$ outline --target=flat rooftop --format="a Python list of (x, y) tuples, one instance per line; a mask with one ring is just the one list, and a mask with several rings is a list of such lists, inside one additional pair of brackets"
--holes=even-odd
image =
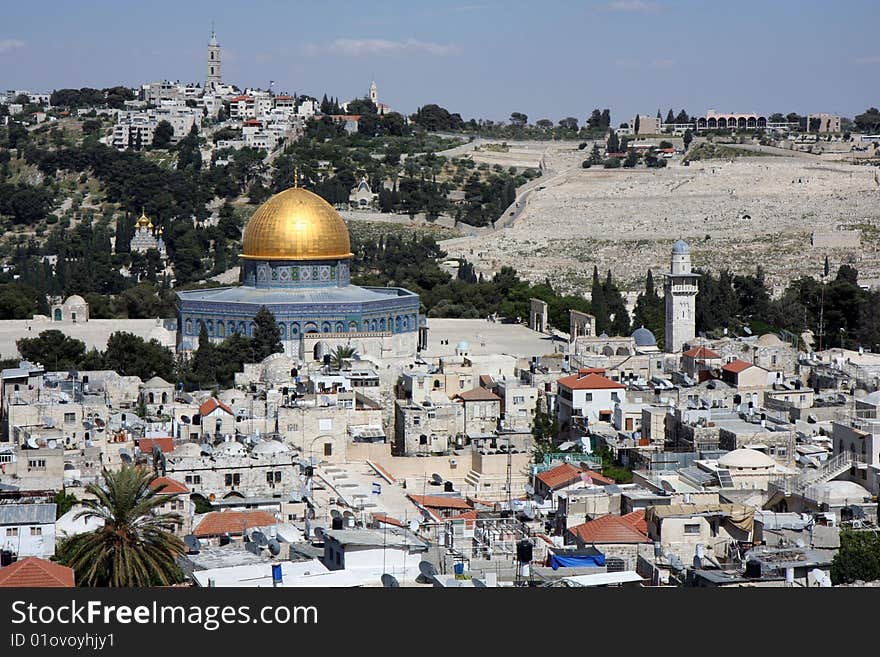
[(479, 319), (428, 318), (428, 348), (421, 353), (424, 358), (433, 358), (454, 355), (458, 343), (463, 340), (469, 344), (469, 354), (474, 356), (481, 355), (504, 354), (522, 358), (552, 354), (556, 353), (556, 349), (565, 347), (568, 343), (566, 338), (556, 337), (534, 331), (522, 324), (509, 324)]

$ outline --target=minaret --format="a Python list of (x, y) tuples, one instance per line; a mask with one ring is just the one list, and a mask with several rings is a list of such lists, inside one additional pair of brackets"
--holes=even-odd
[(665, 277), (665, 352), (670, 353), (677, 353), (682, 351), (683, 344), (695, 338), (695, 298), (698, 291), (697, 280), (700, 275), (692, 273), (691, 257), (688, 244), (682, 240), (674, 242), (671, 258), (671, 271)]
[(369, 95), (370, 99), (377, 107), (379, 102), (378, 97), (378, 89), (375, 81), (372, 81), (370, 87)]
[(205, 93), (212, 92), (216, 90), (218, 86), (222, 84), (221, 73), (221, 66), (220, 47), (215, 34), (213, 22), (211, 36), (208, 47), (208, 64), (207, 75), (205, 83)]

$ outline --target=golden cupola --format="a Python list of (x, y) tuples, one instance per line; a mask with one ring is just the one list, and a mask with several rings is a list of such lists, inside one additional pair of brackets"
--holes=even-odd
[(295, 186), (272, 196), (254, 212), (244, 231), (242, 243), (242, 258), (250, 260), (270, 260), (289, 261), (346, 259), (352, 257), (348, 228), (339, 213), (326, 201), (312, 192)]
[(151, 221), (145, 214), (144, 210), (142, 210), (142, 214), (136, 223), (136, 228), (145, 228), (152, 229), (153, 225)]

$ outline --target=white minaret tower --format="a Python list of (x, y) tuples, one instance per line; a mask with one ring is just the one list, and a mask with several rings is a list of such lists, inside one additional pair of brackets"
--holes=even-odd
[(221, 67), (220, 46), (216, 38), (213, 22), (211, 36), (208, 47), (208, 64), (207, 75), (205, 83), (205, 93), (212, 92), (216, 90), (222, 83), (221, 72)]
[(671, 271), (665, 277), (665, 350), (668, 354), (681, 352), (684, 343), (695, 338), (695, 298), (698, 292), (697, 279), (700, 275), (692, 273), (691, 257), (688, 244), (682, 240), (674, 242), (671, 258)]
[(370, 87), (369, 95), (370, 99), (377, 107), (379, 102), (378, 97), (378, 89), (375, 81), (372, 81)]

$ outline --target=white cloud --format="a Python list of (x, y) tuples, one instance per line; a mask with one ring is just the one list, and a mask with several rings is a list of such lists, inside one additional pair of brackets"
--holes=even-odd
[(643, 0), (614, 0), (608, 4), (606, 8), (611, 11), (637, 13), (651, 13), (659, 11), (661, 7), (657, 3), (651, 2), (647, 2)]
[(18, 39), (10, 38), (5, 39), (0, 39), (0, 54), (3, 54), (25, 46), (24, 41)]
[(461, 47), (456, 44), (443, 44), (421, 41), (411, 38), (397, 41), (384, 39), (357, 39), (341, 38), (324, 45), (310, 44), (303, 47), (307, 55), (316, 55), (328, 53), (349, 56), (409, 54), (427, 54), (435, 56), (444, 56), (461, 52)]

